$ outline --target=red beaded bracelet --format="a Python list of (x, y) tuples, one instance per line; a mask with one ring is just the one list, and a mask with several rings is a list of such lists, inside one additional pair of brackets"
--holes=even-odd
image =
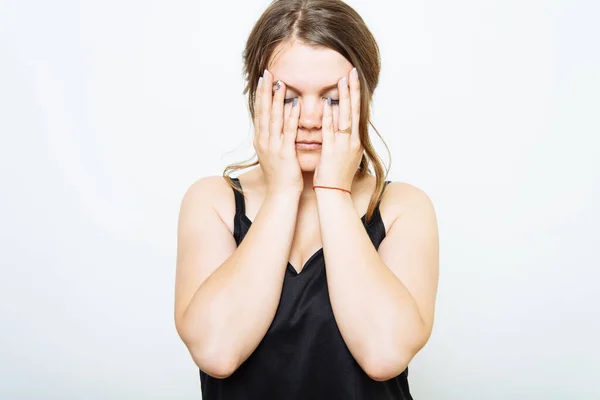
[(313, 186), (313, 191), (316, 188), (321, 188), (334, 189), (343, 191), (348, 193), (351, 194), (351, 192), (352, 191), (341, 188), (325, 186)]

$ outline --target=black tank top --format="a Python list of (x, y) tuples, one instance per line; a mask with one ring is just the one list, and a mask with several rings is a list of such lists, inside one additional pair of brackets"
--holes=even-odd
[[(408, 367), (400, 375), (383, 382), (372, 380), (361, 368), (348, 349), (338, 329), (330, 302), (322, 247), (307, 260), (299, 273), (288, 263), (278, 308), (267, 333), (250, 357), (229, 377), (222, 379), (215, 378), (199, 370), (203, 400), (400, 400), (412, 399), (407, 379)], [(234, 236), (238, 246), (250, 228), (251, 222), (245, 213), (245, 203), (242, 194), (234, 190), (236, 206), (234, 221)], [(361, 219), (374, 245), (377, 249), (385, 236), (385, 228), (377, 205), (372, 219), (367, 223), (365, 215)], [(241, 189), (238, 177), (231, 180)]]

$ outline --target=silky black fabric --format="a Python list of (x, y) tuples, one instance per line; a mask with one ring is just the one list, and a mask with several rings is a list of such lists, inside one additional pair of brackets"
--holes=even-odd
[[(401, 400), (412, 399), (407, 379), (408, 369), (390, 380), (382, 382), (372, 380), (360, 367), (345, 344), (336, 324), (329, 297), (322, 248), (309, 258), (298, 274), (288, 262), (279, 305), (272, 323), (265, 336), (253, 353), (232, 375), (224, 379), (217, 379), (200, 371), (201, 390), (203, 400), (384, 400), (390, 399)], [(235, 190), (236, 212), (234, 223), (234, 237), (239, 246), (252, 223), (245, 214), (244, 197)], [(362, 216), (363, 223), (376, 249), (386, 235), (378, 205), (371, 221), (367, 225), (366, 216)], [(241, 188), (238, 178), (233, 178), (236, 185)]]

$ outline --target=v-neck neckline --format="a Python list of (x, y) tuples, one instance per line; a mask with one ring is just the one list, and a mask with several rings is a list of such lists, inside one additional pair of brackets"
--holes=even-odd
[[(303, 268), (299, 271), (287, 260), (287, 270), (295, 277), (302, 275), (306, 268), (311, 265), (311, 264), (318, 256), (322, 255), (324, 249), (325, 248), (321, 247), (309, 257), (302, 267)], [(249, 217), (245, 214), (241, 214), (241, 218), (248, 224), (248, 228), (252, 225), (253, 221), (249, 219)], [(366, 212), (361, 218), (364, 227), (366, 218)], [(375, 217), (375, 214), (372, 215)]]

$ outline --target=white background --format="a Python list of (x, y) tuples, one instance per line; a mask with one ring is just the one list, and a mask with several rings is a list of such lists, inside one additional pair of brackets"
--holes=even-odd
[[(268, 0), (214, 2), (196, 1), (0, 1), (0, 157), (2, 194), (0, 198), (0, 399), (199, 399), (199, 373), (176, 333), (173, 318), (176, 229), (180, 202), (189, 185), (201, 176), (220, 174), (226, 164), (252, 156), (252, 129), (242, 92), (241, 53), (250, 28), (267, 5)], [(374, 121), (393, 153), (390, 179), (409, 182), (428, 192), (438, 212), (441, 247), (440, 280), (435, 328), (429, 343), (411, 364), (409, 377), (414, 399), (600, 399), (599, 309), (600, 100), (599, 3), (594, 1), (555, 0), (357, 1), (348, 1), (363, 16), (381, 46), (383, 69), (374, 102)], [(377, 138), (384, 160), (388, 156)]]

